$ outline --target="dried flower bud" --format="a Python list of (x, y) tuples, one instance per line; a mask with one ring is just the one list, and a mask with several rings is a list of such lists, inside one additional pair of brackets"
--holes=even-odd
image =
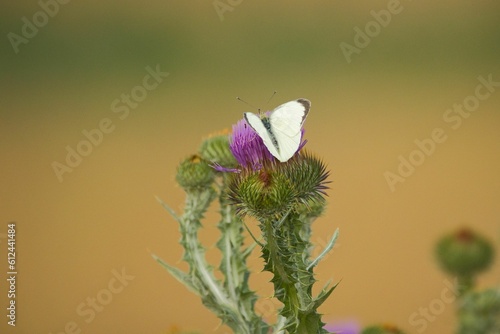
[(436, 256), (438, 261), (442, 268), (451, 274), (456, 275), (470, 277), (488, 268), (492, 261), (494, 255), (492, 246), (489, 241), (468, 229), (464, 228), (450, 235), (444, 236), (438, 243), (436, 249)]
[(182, 162), (178, 167), (177, 172), (176, 179), (179, 184), (184, 190), (189, 191), (197, 189), (201, 189), (209, 187), (213, 183), (215, 174), (214, 170), (209, 166), (207, 162), (197, 155), (193, 155)]

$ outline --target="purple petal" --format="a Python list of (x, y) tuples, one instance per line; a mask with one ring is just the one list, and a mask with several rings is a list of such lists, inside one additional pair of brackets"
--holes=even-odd
[(327, 324), (324, 328), (329, 331), (334, 333), (343, 334), (359, 334), (361, 331), (360, 325), (355, 321), (337, 321), (339, 322), (334, 322)]
[(209, 165), (217, 171), (221, 172), (225, 172), (240, 173), (241, 171), (240, 169), (234, 168), (227, 168), (222, 166), (217, 163), (213, 163), (212, 165)]
[(262, 139), (248, 124), (245, 119), (242, 119), (233, 126), (233, 131), (230, 140), (230, 149), (233, 154), (240, 165), (245, 168), (250, 168), (256, 170), (260, 169), (265, 161), (272, 161), (275, 159), (264, 144)]

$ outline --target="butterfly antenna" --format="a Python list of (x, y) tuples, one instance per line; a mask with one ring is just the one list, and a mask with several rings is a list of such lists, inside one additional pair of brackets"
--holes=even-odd
[(277, 91), (274, 91), (273, 93), (266, 103), (266, 105), (269, 104), (269, 103), (274, 96), (276, 95)]
[(260, 108), (256, 108), (256, 107), (250, 104), (244, 100), (243, 100), (239, 97), (237, 97), (237, 100), (246, 104), (252, 108), (257, 110), (260, 117), (261, 116), (262, 118), (261, 110)]
[(236, 97), (237, 101), (238, 99), (239, 101), (244, 103), (251, 107), (251, 108), (259, 110), (259, 109), (252, 105), (247, 102), (239, 97)]

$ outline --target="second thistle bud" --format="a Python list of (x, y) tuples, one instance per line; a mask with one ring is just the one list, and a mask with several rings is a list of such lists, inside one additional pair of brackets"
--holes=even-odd
[(229, 145), (229, 136), (225, 133), (215, 135), (211, 136), (203, 141), (200, 147), (199, 152), (200, 156), (205, 160), (228, 168), (234, 168), (237, 166), (237, 162), (235, 158), (231, 152)]
[(193, 155), (180, 163), (177, 170), (176, 180), (183, 189), (187, 191), (190, 191), (198, 189), (203, 189), (209, 187), (214, 181), (215, 173), (212, 167), (209, 166), (207, 162), (197, 155)]
[(438, 243), (436, 249), (436, 256), (439, 263), (443, 269), (451, 274), (455, 275), (471, 277), (476, 274), (488, 268), (492, 261), (493, 257), (493, 248), (488, 240), (468, 229), (464, 228), (450, 235), (444, 236)]

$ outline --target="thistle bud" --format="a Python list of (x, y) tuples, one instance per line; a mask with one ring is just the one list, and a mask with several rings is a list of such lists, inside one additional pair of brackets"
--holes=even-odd
[(260, 170), (245, 169), (240, 173), (232, 175), (229, 185), (230, 192), (229, 196), (232, 203), (236, 205), (237, 211), (241, 214), (248, 214), (257, 218), (270, 216), (280, 216), (288, 211), (293, 207), (299, 214), (304, 214), (304, 211), (314, 209), (313, 217), (319, 215), (323, 210), (325, 203), (324, 198), (328, 173), (321, 161), (307, 154), (301, 154), (295, 156), (285, 163), (268, 162), (264, 164)]
[(488, 268), (492, 261), (494, 253), (493, 249), (489, 241), (466, 228), (449, 235), (444, 236), (438, 243), (436, 249), (436, 256), (439, 263), (444, 270), (451, 274), (466, 277), (470, 277)]
[(229, 137), (227, 133), (221, 133), (210, 137), (204, 140), (201, 145), (199, 151), (200, 156), (205, 160), (215, 164), (229, 168), (234, 168), (237, 166), (237, 162), (230, 149), (229, 144)]
[(209, 187), (213, 183), (215, 174), (214, 170), (209, 166), (207, 162), (197, 155), (193, 155), (179, 164), (177, 171), (176, 179), (179, 184), (184, 190), (189, 191), (197, 189), (201, 189)]
[(243, 172), (239, 174), (234, 174), (229, 185), (229, 198), (235, 206), (238, 213), (242, 215), (248, 214), (257, 218), (272, 216), (280, 216), (288, 211), (294, 200), (294, 189), (293, 185), (285, 175), (274, 170), (262, 169), (263, 170), (252, 172)]

